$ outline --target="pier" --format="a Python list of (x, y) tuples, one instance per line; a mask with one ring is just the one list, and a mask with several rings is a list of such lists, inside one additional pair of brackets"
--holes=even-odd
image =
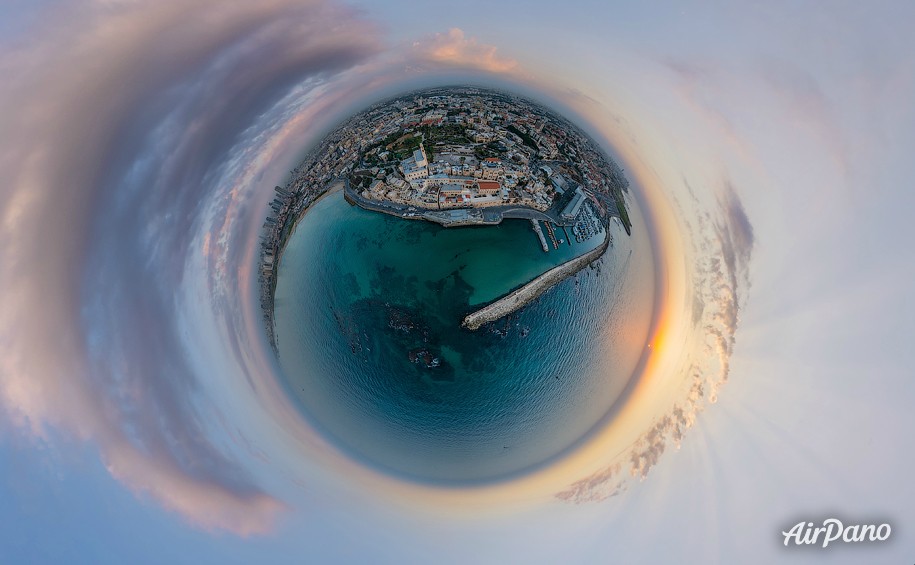
[(544, 273), (525, 285), (495, 301), (466, 316), (461, 325), (470, 330), (476, 330), (484, 324), (501, 318), (524, 307), (556, 284), (578, 272), (597, 259), (606, 251), (612, 239), (608, 230), (603, 244), (591, 251), (554, 268)]
[(540, 241), (542, 248), (544, 252), (549, 252), (549, 248), (547, 242), (540, 225), (539, 221), (535, 219), (530, 220), (534, 231), (537, 235)]
[(554, 249), (558, 249), (559, 245), (556, 237), (554, 229), (551, 223), (546, 223), (546, 228)]

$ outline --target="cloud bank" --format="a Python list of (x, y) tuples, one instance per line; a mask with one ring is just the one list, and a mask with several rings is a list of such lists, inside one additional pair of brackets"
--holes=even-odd
[[(196, 277), (234, 276), (238, 257), (224, 257), (206, 273), (193, 273), (187, 268), (214, 216), (235, 212), (234, 175), (264, 143), (258, 136), (272, 126), (264, 116), (297, 85), (300, 97), (376, 51), (373, 27), (328, 2), (177, 2), (101, 4), (50, 13), (33, 37), (3, 50), (0, 68), (7, 78), (0, 89), (1, 172), (6, 180), (0, 198), (0, 285), (4, 290), (0, 312), (0, 408), (9, 422), (37, 437), (47, 437), (49, 425), (96, 444), (112, 475), (203, 527), (248, 534), (266, 531), (284, 504), (265, 492), (212, 438), (198, 368), (192, 361), (195, 343), (207, 337), (190, 335), (181, 320), (182, 290)], [(208, 369), (223, 370), (216, 361)]]
[(468, 37), (461, 28), (452, 28), (446, 33), (437, 33), (414, 42), (411, 55), (418, 61), (430, 62), (435, 64), (460, 68), (470, 68), (493, 73), (513, 73), (521, 71), (518, 61), (506, 56), (499, 55), (497, 47), (480, 42), (476, 37)]
[[(691, 334), (699, 343), (686, 349), (681, 362), (685, 377), (678, 385), (682, 390), (672, 405), (655, 419), (651, 425), (612, 463), (574, 482), (556, 495), (559, 499), (577, 503), (600, 501), (617, 495), (627, 489), (632, 479), (643, 480), (671, 444), (678, 447), (688, 429), (693, 426), (698, 415), (708, 403), (716, 403), (719, 388), (726, 382), (730, 371), (730, 359), (735, 343), (740, 311), (750, 285), (749, 268), (754, 242), (753, 228), (733, 187), (727, 182), (721, 187), (717, 210), (708, 210), (695, 216), (685, 206), (677, 206), (681, 217), (695, 217), (690, 239), (697, 262), (692, 270)], [(692, 188), (684, 181), (691, 208), (699, 209), (699, 201)]]

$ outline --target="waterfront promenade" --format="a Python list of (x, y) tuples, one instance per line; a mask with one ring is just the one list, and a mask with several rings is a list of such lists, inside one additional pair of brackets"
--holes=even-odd
[(498, 225), (504, 218), (537, 220), (559, 224), (559, 219), (552, 209), (543, 212), (526, 206), (514, 204), (481, 208), (457, 208), (442, 210), (421, 208), (393, 202), (368, 199), (363, 197), (351, 187), (349, 180), (345, 178), (344, 191), (348, 202), (368, 210), (384, 213), (406, 219), (431, 221), (446, 227), (451, 227), (475, 225)]

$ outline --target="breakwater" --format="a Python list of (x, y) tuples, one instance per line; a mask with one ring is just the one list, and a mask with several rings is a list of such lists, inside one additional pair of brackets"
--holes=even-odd
[(539, 223), (537, 220), (532, 219), (530, 220), (533, 229), (537, 236), (540, 242), (542, 248), (544, 252), (549, 252), (548, 246), (546, 240)]
[(611, 243), (611, 236), (608, 229), (604, 242), (598, 247), (580, 256), (547, 271), (523, 286), (513, 291), (499, 299), (467, 315), (462, 322), (462, 326), (471, 330), (476, 330), (484, 324), (500, 319), (505, 316), (520, 309), (537, 298), (554, 285), (575, 274), (602, 255)]

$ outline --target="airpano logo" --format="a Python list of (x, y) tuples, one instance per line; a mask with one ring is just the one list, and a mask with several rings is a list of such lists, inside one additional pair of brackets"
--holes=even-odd
[(846, 527), (841, 520), (834, 518), (824, 519), (822, 526), (815, 527), (813, 522), (801, 521), (783, 533), (785, 547), (821, 544), (822, 549), (834, 543), (840, 543), (847, 544), (852, 543), (885, 541), (889, 539), (892, 529), (888, 523), (876, 524), (851, 524)]

